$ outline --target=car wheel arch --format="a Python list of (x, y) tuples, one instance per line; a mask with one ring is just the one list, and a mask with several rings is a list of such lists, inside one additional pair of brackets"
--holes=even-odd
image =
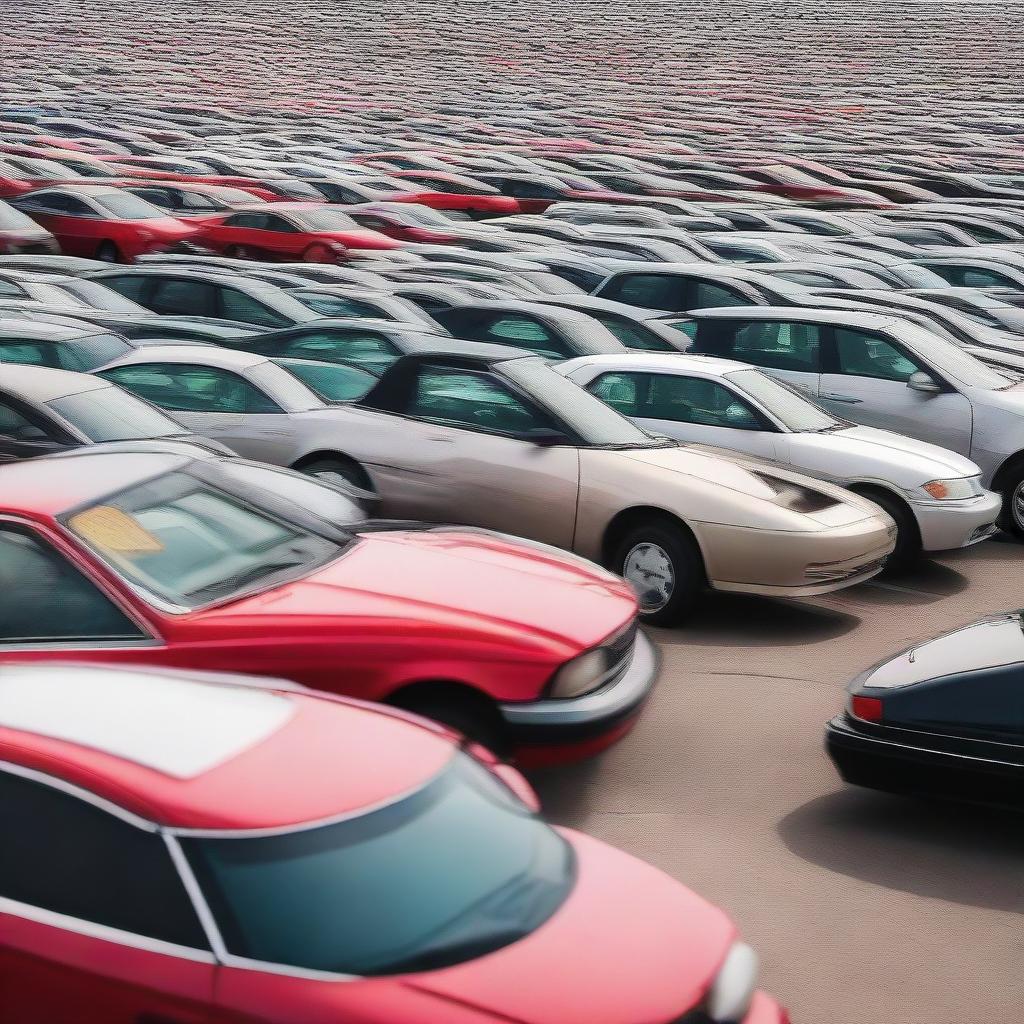
[(893, 567), (908, 563), (921, 553), (923, 542), (919, 522), (913, 508), (905, 497), (891, 487), (871, 482), (856, 482), (847, 485), (847, 489), (870, 500), (881, 499), (877, 501), (887, 513), (886, 501), (893, 504), (906, 516), (905, 525), (897, 520), (897, 527), (913, 531), (898, 542), (897, 549), (889, 558)]
[[(389, 693), (383, 700), (388, 705), (433, 719), (457, 729), (473, 739), (482, 742), (497, 754), (507, 753), (509, 744), (506, 725), (496, 700), (473, 684), (457, 680), (437, 678), (407, 681)], [(475, 720), (481, 726), (471, 733), (459, 724), (465, 718)], [(444, 707), (451, 710), (450, 721), (437, 712)]]
[(321, 462), (326, 463), (342, 463), (351, 468), (360, 477), (360, 486), (367, 490), (376, 491), (372, 477), (366, 468), (356, 459), (341, 451), (326, 449), (306, 453), (289, 467), (298, 472), (305, 472), (309, 467)]
[(683, 531), (696, 547), (706, 565), (707, 561), (704, 549), (698, 537), (686, 521), (676, 514), (658, 506), (640, 505), (621, 510), (611, 519), (605, 528), (601, 543), (601, 564), (607, 567), (618, 543), (635, 526), (653, 520), (669, 524)]

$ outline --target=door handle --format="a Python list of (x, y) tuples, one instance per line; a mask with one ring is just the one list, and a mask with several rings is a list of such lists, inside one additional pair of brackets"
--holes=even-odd
[(443, 436), (428, 436), (426, 439), (433, 442), (452, 444), (454, 443), (453, 439)]
[(819, 396), (826, 400), (849, 404), (861, 404), (863, 400), (853, 396), (828, 393), (823, 393)]

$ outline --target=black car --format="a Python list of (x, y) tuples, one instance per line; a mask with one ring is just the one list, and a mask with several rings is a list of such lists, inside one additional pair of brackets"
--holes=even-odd
[(884, 791), (1020, 808), (1024, 803), (1024, 611), (993, 616), (909, 648), (857, 675), (848, 688), (851, 695), (845, 712), (828, 722), (825, 747), (845, 782)]

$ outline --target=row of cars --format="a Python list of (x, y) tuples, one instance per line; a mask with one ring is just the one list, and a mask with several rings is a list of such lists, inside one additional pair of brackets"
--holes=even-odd
[[(563, 70), (571, 49), (546, 54), (529, 32), (485, 60), (452, 51), (446, 74), (425, 85), (407, 74), (382, 91), (379, 59), (318, 93), (296, 40), (310, 27), (325, 46), (324, 13), (299, 0), (286, 35), (258, 32), (242, 9), (223, 21), (135, 2), (142, 50), (110, 74), (106, 11), (60, 71), (25, 71), (23, 54), (39, 43), (60, 48), (48, 11), (8, 16), (19, 42), (10, 65), (27, 101), (0, 120), (0, 471), (0, 793), (19, 842), (0, 844), (0, 1001), (11, 1018), (50, 1021), (418, 1022), (553, 1024), (784, 1024), (787, 1014), (756, 988), (756, 958), (725, 916), (661, 874), (583, 835), (544, 824), (533, 791), (515, 768), (594, 754), (626, 734), (658, 676), (655, 649), (636, 623), (684, 620), (708, 588), (791, 598), (855, 586), (894, 564), (1024, 530), (1020, 181), (991, 137), (974, 142), (969, 174), (915, 109), (916, 149), (877, 123), (873, 143), (843, 144), (849, 116), (813, 91), (757, 111), (775, 149), (757, 148), (704, 82), (638, 89), (606, 41), (630, 29), (620, 9), (602, 8), (601, 56), (621, 105), (583, 96)], [(913, 650), (857, 679), (848, 711), (830, 725), (830, 750), (851, 782), (915, 790), (964, 764), (1005, 767), (1019, 620), (1011, 616)], [(173, 72), (199, 39), (217, 38), (237, 52), (230, 100), (201, 98), (206, 62)], [(523, 92), (496, 115), (494, 81), (464, 85), (498, 59), (503, 80)], [(245, 65), (256, 35), (273, 40), (274, 89), (266, 90), (266, 63)], [(346, 32), (347, 60), (380, 44), (356, 16)], [(450, 12), (413, 2), (392, 13), (445, 25)], [(404, 33), (405, 60), (422, 68), (423, 36)], [(794, 35), (821, 43), (812, 19), (794, 19)], [(997, 102), (979, 130), (1001, 131)], [(680, 102), (715, 114), (700, 124)]]

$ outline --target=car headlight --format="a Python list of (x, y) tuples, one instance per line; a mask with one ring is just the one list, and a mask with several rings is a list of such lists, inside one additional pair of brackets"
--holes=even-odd
[(705, 1014), (717, 1024), (738, 1024), (747, 1015), (756, 989), (758, 968), (758, 958), (756, 953), (748, 944), (737, 942), (732, 945), (712, 984), (705, 1002)]
[(922, 485), (922, 489), (934, 500), (961, 500), (980, 495), (982, 491), (980, 477), (968, 477), (940, 480), (933, 480)]
[(582, 654), (563, 665), (554, 675), (547, 694), (553, 699), (566, 699), (576, 697), (596, 689), (604, 683), (609, 669), (609, 652), (603, 648), (595, 648)]

